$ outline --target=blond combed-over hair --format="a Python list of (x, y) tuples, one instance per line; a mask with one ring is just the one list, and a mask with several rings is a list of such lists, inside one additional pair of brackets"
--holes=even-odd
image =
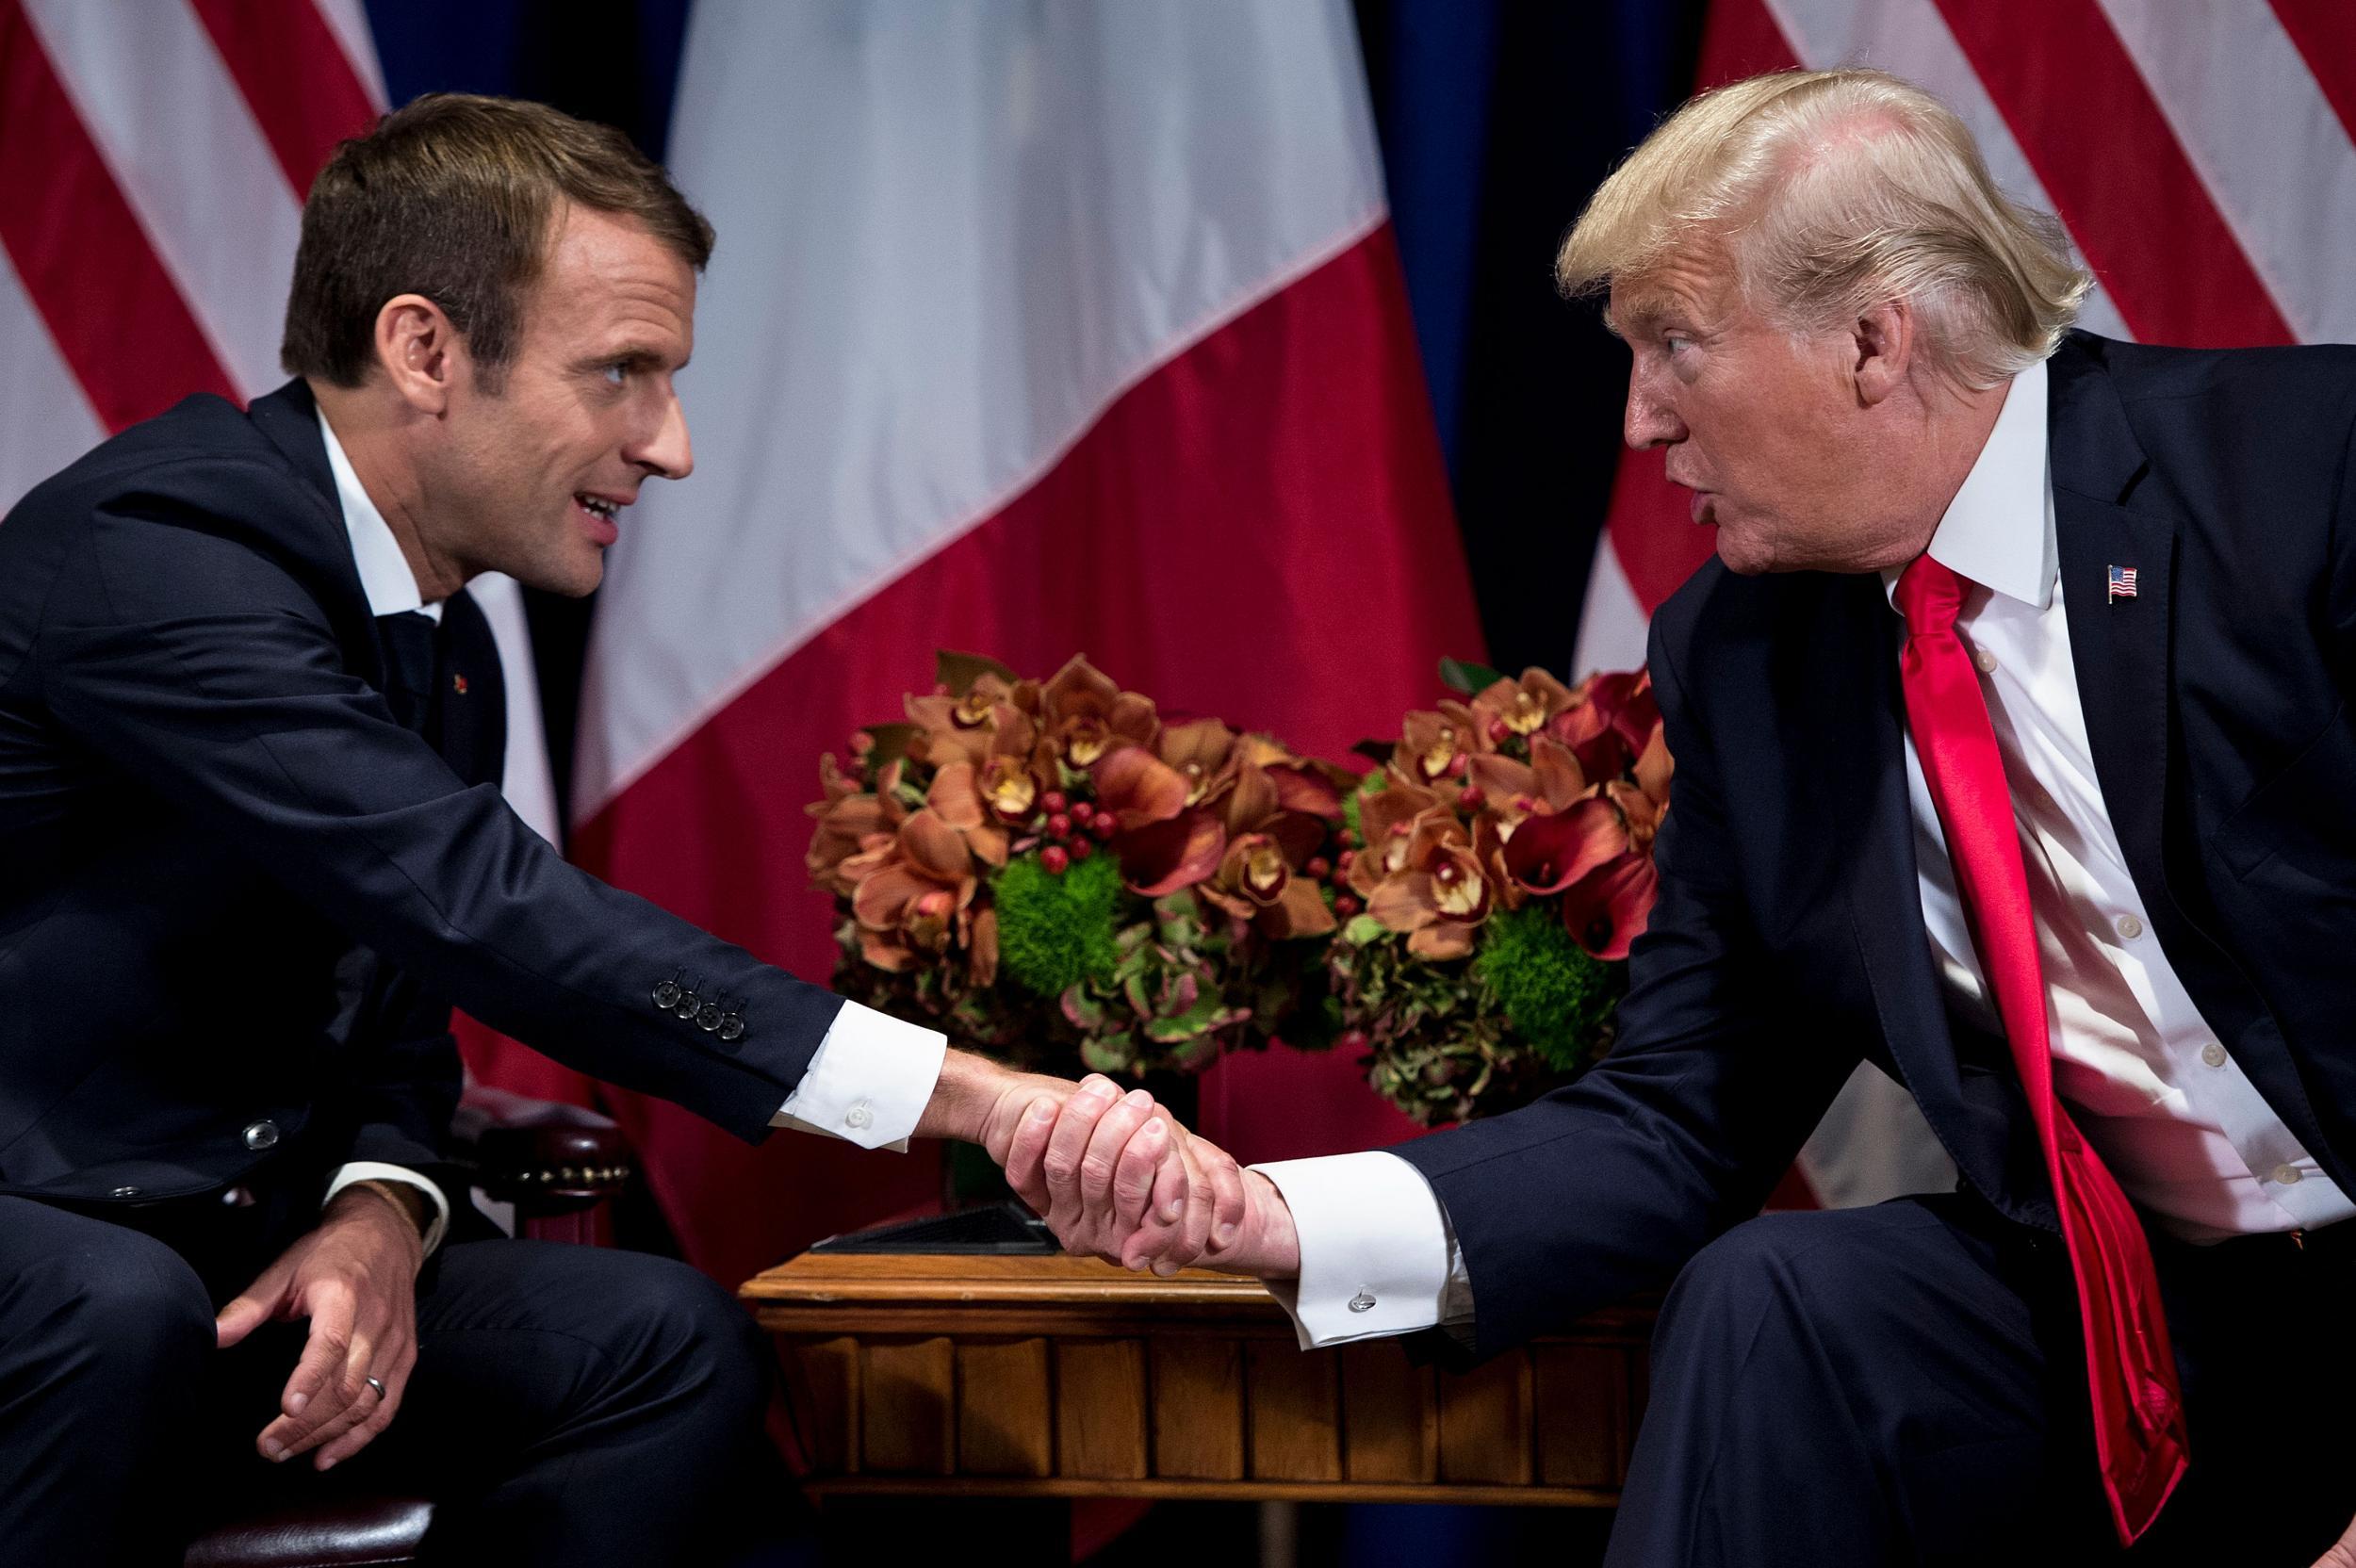
[(2092, 286), (2056, 219), (2010, 201), (1995, 184), (1969, 131), (1948, 106), (1919, 88), (1878, 70), (1780, 71), (1739, 81), (1694, 98), (1660, 125), (1599, 188), (1559, 251), (1557, 283), (1571, 296), (1637, 282), (1669, 258), (1697, 247), (1724, 247), (1746, 301), (1775, 323), (1794, 331), (1828, 331), (1886, 301), (1905, 299), (1915, 311), (1931, 365), (1966, 386), (1989, 388), (2051, 353)]

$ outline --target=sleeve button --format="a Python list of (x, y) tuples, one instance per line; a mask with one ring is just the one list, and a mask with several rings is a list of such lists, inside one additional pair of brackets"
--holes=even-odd
[(742, 1037), (745, 1032), (745, 1026), (741, 1015), (731, 1012), (722, 1015), (716, 1031), (718, 1037), (725, 1042), (732, 1042)]
[(669, 1010), (679, 1002), (682, 989), (676, 982), (665, 981), (654, 987), (651, 995), (653, 1003), (659, 1009)]
[(706, 1032), (717, 1032), (723, 1016), (721, 1009), (715, 1004), (705, 1004), (696, 1013), (694, 1021), (698, 1027)]

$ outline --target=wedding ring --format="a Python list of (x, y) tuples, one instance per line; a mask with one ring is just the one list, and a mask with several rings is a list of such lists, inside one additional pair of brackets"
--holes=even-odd
[(381, 1399), (387, 1397), (387, 1391), (384, 1383), (373, 1376), (368, 1376), (363, 1379), (369, 1387), (373, 1388)]

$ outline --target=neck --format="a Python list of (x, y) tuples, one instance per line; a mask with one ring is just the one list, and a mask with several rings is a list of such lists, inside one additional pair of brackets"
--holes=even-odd
[(1908, 509), (1905, 537), (1897, 542), (1903, 552), (1887, 565), (1902, 565), (1923, 553), (1988, 441), (2010, 389), (2009, 381), (1991, 389), (1956, 391), (1943, 386), (1933, 391), (1925, 410), (1916, 468), (1925, 476), (1918, 504)]
[(391, 531), (417, 584), (421, 600), (430, 604), (445, 600), (464, 587), (470, 575), (457, 560), (434, 547), (421, 522), (426, 515), (424, 492), (411, 450), (407, 405), (383, 395), (382, 387), (343, 388), (309, 379), (306, 384), (326, 417), (361, 484)]

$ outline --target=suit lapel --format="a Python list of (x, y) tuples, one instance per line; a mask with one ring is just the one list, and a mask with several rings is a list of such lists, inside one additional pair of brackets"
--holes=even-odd
[[(2092, 759), (2106, 808), (2132, 876), (2148, 909), (2168, 910), (2164, 838), (2168, 772), (2170, 660), (2177, 519), (2158, 486), (2140, 482), (2149, 467), (2105, 372), (2074, 342), (2054, 357), (2050, 431), (2058, 559), (2070, 648)], [(2109, 577), (2114, 566), (2135, 573), (2133, 596), (2113, 596)]]
[(319, 421), (317, 406), (305, 384), (298, 379), (254, 401), (247, 411), (249, 419), (286, 459), (316, 501), (317, 527), (298, 538), (277, 541), (299, 556), (314, 577), (313, 588), (355, 671), (382, 688), (384, 677), (371, 612), (361, 582)]

